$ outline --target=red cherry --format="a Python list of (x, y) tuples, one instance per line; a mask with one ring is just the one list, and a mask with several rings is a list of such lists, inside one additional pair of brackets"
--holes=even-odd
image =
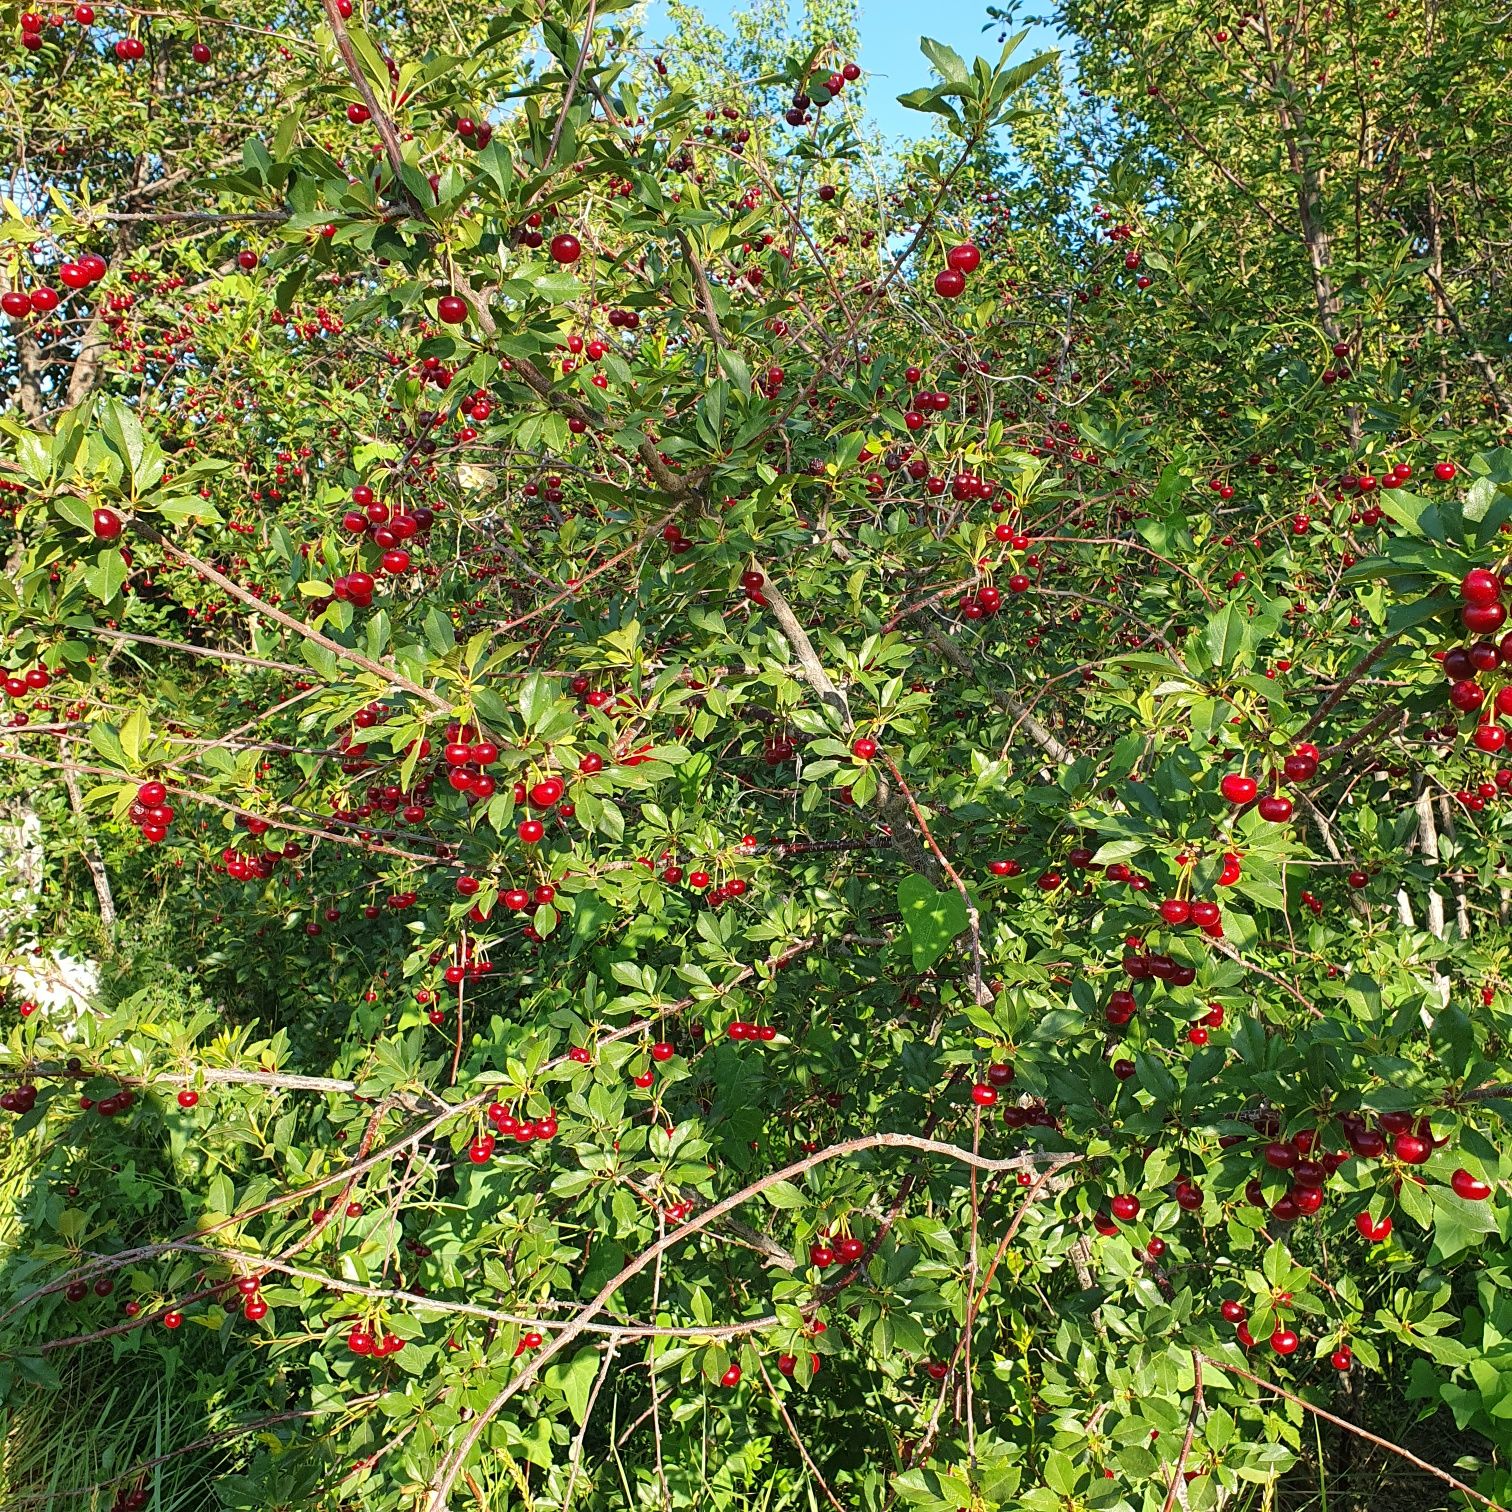
[(934, 287), (937, 294), (944, 298), (955, 299), (964, 292), (966, 283), (964, 275), (953, 268), (939, 270), (934, 279)]
[(1254, 799), (1258, 790), (1258, 784), (1254, 778), (1239, 773), (1229, 773), (1224, 776), (1220, 784), (1222, 795), (1232, 804), (1237, 806), (1249, 803)]
[(1272, 1349), (1277, 1353), (1283, 1355), (1289, 1355), (1295, 1353), (1300, 1343), (1298, 1336), (1294, 1331), (1283, 1327), (1278, 1327), (1272, 1334), (1269, 1341)]
[(112, 509), (102, 507), (94, 510), (92, 518), (93, 532), (97, 539), (108, 541), (117, 539), (122, 534), (123, 524), (120, 516)]
[(878, 748), (877, 741), (862, 736), (854, 741), (851, 748), (853, 755), (860, 761), (869, 761), (876, 755)]
[(1491, 605), (1501, 600), (1504, 584), (1496, 574), (1483, 568), (1473, 568), (1464, 575), (1461, 585), (1461, 598), (1467, 604), (1479, 606)]
[(1457, 475), (1457, 467), (1453, 462), (1442, 461), (1434, 465), (1434, 477), (1441, 482), (1451, 482)]
[(1451, 1177), (1451, 1186), (1456, 1195), (1468, 1201), (1485, 1201), (1491, 1194), (1491, 1186), (1468, 1171), (1462, 1168), (1456, 1170)]
[(1489, 634), (1497, 630), (1506, 620), (1506, 608), (1500, 601), (1482, 605), (1466, 605), (1461, 612), (1461, 619), (1467, 630), (1477, 634)]
[(971, 1090), (972, 1101), (978, 1106), (986, 1108), (995, 1105), (998, 1099), (998, 1092), (996, 1088), (984, 1083), (976, 1083)]
[(742, 1375), (741, 1367), (737, 1364), (731, 1364), (721, 1377), (720, 1384), (725, 1387), (732, 1388), (738, 1384)]
[(1122, 1222), (1131, 1222), (1138, 1217), (1140, 1210), (1140, 1204), (1137, 1198), (1128, 1194), (1121, 1194), (1113, 1198), (1110, 1205), (1113, 1216)]
[(466, 302), (459, 296), (451, 294), (440, 297), (437, 304), (437, 315), (441, 321), (451, 324), (461, 324), (466, 320), (468, 311)]
[(1342, 1345), (1330, 1354), (1330, 1363), (1336, 1371), (1345, 1372), (1351, 1369), (1353, 1362), (1352, 1350), (1346, 1345)]
[(946, 258), (948, 267), (963, 275), (972, 273), (979, 267), (981, 260), (980, 248), (969, 242), (953, 246), (947, 251)]
[(196, 1106), (199, 1100), (199, 1092), (187, 1088), (180, 1091), (177, 1095), (177, 1101), (179, 1106), (184, 1109), (191, 1109)]
[(31, 300), (26, 293), (10, 289), (0, 296), (0, 309), (7, 315), (15, 319), (24, 319), (31, 311)]
[(569, 233), (562, 233), (552, 238), (548, 248), (552, 260), (561, 265), (571, 265), (579, 260), (582, 250), (581, 243), (577, 237)]
[(539, 820), (524, 820), (517, 826), (517, 834), (523, 843), (532, 845), (537, 843), (544, 837), (544, 826)]
[(1291, 816), (1293, 809), (1292, 801), (1284, 795), (1272, 794), (1260, 799), (1257, 807), (1260, 817), (1268, 822), (1277, 823), (1286, 822)]
[(1373, 1243), (1383, 1242), (1389, 1237), (1393, 1226), (1391, 1216), (1385, 1215), (1377, 1223), (1373, 1223), (1367, 1210), (1357, 1214), (1354, 1221), (1358, 1232), (1365, 1238)]

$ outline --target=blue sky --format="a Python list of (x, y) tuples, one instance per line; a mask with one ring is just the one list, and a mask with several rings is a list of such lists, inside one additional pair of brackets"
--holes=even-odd
[[(898, 0), (859, 0), (861, 53), (856, 60), (868, 72), (868, 112), (886, 136), (921, 135), (929, 120), (896, 104), (897, 95), (930, 82), (929, 65), (918, 49), (921, 33), (948, 44), (968, 60), (979, 54), (995, 60), (1000, 51), (997, 27), (985, 32), (987, 0), (930, 0), (924, 5)], [(1055, 35), (1048, 27), (1034, 26), (1016, 56), (1023, 59), (1058, 45)], [(672, 29), (662, 0), (650, 0), (645, 29), (650, 38), (666, 37)], [(742, 8), (738, 0), (706, 0), (700, 7), (712, 23), (726, 29), (730, 15)]]

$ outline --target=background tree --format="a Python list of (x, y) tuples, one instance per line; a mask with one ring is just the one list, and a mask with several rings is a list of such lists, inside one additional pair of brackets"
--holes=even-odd
[[(7, 1505), (299, 1507), (614, 1506), (1218, 1508), (1295, 1483), (1367, 1505), (1382, 1478), (1420, 1506), (1505, 1505), (1506, 1001), (1501, 539), (1512, 511), (1498, 356), (1500, 197), (1473, 145), (1493, 133), (1500, 33), (1440, 12), (1431, 35), (1457, 81), (1393, 116), (1369, 67), (1408, 17), (1247, 15), (1194, 54), (1185, 11), (1076, 15), (1075, 83), (1015, 44), (974, 63), (930, 40), (909, 105), (934, 132), (889, 165), (868, 138), (849, 11), (814, 10), (791, 39), (762, 11), (728, 57), (705, 32), (651, 47), (605, 2), (394, 16), (330, 0), (323, 13), (25, 14), (8, 77), (18, 173), (6, 209), (6, 779), (20, 824), (41, 828), (40, 899), (12, 907), (1, 1284)], [(97, 989), (53, 991), (54, 951), (98, 960)]]

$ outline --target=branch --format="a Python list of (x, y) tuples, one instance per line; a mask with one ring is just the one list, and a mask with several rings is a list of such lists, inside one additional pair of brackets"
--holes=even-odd
[(134, 531), (259, 613), (346, 661), (358, 666), (382, 679), (385, 683), (414, 695), (438, 711), (450, 713), (450, 704), (430, 690), (413, 682), (397, 670), (327, 637), (308, 624), (266, 603), (210, 565), (175, 545), (145, 521), (137, 518), (132, 521)]
[(1405, 1460), (1494, 1512), (1509, 1512), (1501, 1504), (1485, 1496), (1443, 1470), (1403, 1448), (1360, 1427), (1355, 1424), (1320, 1407), (1300, 1396), (1258, 1376), (1237, 1365), (1205, 1356), (1197, 1356), (1206, 1363), (1220, 1370), (1240, 1376), (1261, 1388), (1292, 1403), (1364, 1440)]
[(337, 0), (322, 0), (323, 8), (341, 58), (366, 107), (383, 143), (395, 180), (396, 189), (414, 215), (424, 220), (426, 214), (425, 209), (409, 189), (404, 179), (402, 147), (394, 125), (381, 105), (364, 73), (348, 34)]
[(608, 1307), (617, 1292), (667, 1250), (686, 1241), (691, 1235), (778, 1183), (790, 1180), (833, 1160), (878, 1148), (901, 1148), (939, 1155), (990, 1172), (1014, 1172), (1035, 1167), (1044, 1162), (1063, 1162), (1066, 1156), (1053, 1154), (1030, 1154), (1003, 1159), (989, 1158), (940, 1141), (891, 1132), (845, 1140), (764, 1176), (717, 1203), (652, 1244), (610, 1280), (578, 1317), (561, 1330), (474, 1418), (454, 1451), (441, 1462), (431, 1483), (425, 1505), (428, 1512), (447, 1512), (451, 1488), (489, 1423), (510, 1400), (531, 1383), (544, 1367), (585, 1332), (590, 1322)]

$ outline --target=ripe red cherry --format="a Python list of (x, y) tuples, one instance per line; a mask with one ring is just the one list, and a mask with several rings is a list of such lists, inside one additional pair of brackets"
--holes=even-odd
[(517, 832), (521, 841), (526, 844), (536, 844), (544, 837), (544, 826), (539, 820), (525, 820), (518, 825)]
[(732, 1388), (738, 1384), (742, 1375), (741, 1367), (737, 1364), (731, 1364), (721, 1377), (721, 1385), (728, 1388)]
[(1269, 1341), (1272, 1349), (1277, 1353), (1283, 1355), (1293, 1354), (1299, 1346), (1300, 1341), (1297, 1334), (1292, 1330), (1279, 1326), (1272, 1334)]
[(1434, 474), (1436, 479), (1442, 482), (1452, 481), (1457, 476), (1457, 467), (1453, 462), (1443, 461), (1436, 464), (1434, 468)]
[(1167, 899), (1160, 904), (1160, 913), (1163, 920), (1168, 924), (1175, 926), (1185, 924), (1192, 916), (1192, 905), (1185, 899)]
[(114, 510), (102, 507), (94, 510), (92, 518), (93, 532), (96, 538), (107, 541), (116, 539), (122, 534), (123, 524), (121, 518)]
[(242, 270), (251, 271), (257, 267), (259, 261), (258, 254), (249, 248), (238, 253), (237, 261)]
[(1497, 575), (1483, 568), (1474, 568), (1466, 573), (1461, 582), (1461, 598), (1466, 604), (1484, 606), (1498, 602), (1502, 596), (1503, 584)]
[(878, 748), (877, 741), (862, 736), (854, 741), (851, 748), (853, 754), (859, 761), (869, 761), (876, 755)]
[(1282, 1142), (1276, 1141), (1267, 1145), (1264, 1152), (1264, 1158), (1269, 1165), (1278, 1170), (1289, 1170), (1297, 1164), (1298, 1158), (1297, 1152), (1293, 1146)]
[(33, 290), (28, 297), (31, 310), (38, 313), (48, 313), (57, 308), (60, 301), (57, 291), (49, 287), (44, 286)]
[(1345, 1372), (1351, 1369), (1353, 1362), (1352, 1350), (1346, 1345), (1342, 1345), (1330, 1354), (1330, 1363), (1336, 1371)]
[(1221, 1314), (1226, 1321), (1236, 1324), (1243, 1321), (1247, 1318), (1247, 1313), (1242, 1304), (1235, 1300), (1230, 1299), (1223, 1302), (1221, 1306)]
[(183, 1313), (176, 1311), (169, 1311), (163, 1315), (162, 1320), (165, 1327), (171, 1330), (179, 1328), (183, 1322)]
[(1451, 1177), (1451, 1186), (1456, 1195), (1469, 1201), (1484, 1201), (1491, 1195), (1491, 1186), (1463, 1168), (1456, 1170)]
[(7, 315), (16, 319), (24, 318), (31, 312), (31, 300), (25, 292), (10, 290), (0, 296), (0, 309)]
[(1284, 795), (1272, 794), (1260, 799), (1257, 806), (1260, 817), (1268, 822), (1277, 823), (1286, 822), (1291, 816), (1293, 809), (1292, 801)]
[(1385, 1241), (1390, 1235), (1393, 1225), (1391, 1217), (1385, 1214), (1377, 1223), (1373, 1223), (1367, 1210), (1363, 1211), (1355, 1216), (1355, 1225), (1359, 1233), (1370, 1242), (1377, 1243)]
[(834, 1264), (836, 1257), (834, 1250), (825, 1243), (816, 1243), (810, 1246), (809, 1256), (811, 1264), (818, 1268), (828, 1268)]
[(1467, 630), (1477, 634), (1489, 634), (1500, 628), (1506, 618), (1506, 608), (1500, 601), (1483, 605), (1466, 605), (1461, 612), (1461, 619)]
[(552, 260), (561, 265), (569, 265), (578, 261), (582, 251), (581, 243), (577, 237), (569, 233), (562, 233), (552, 238), (548, 248)]
[(564, 790), (562, 782), (556, 778), (548, 778), (534, 784), (530, 790), (530, 801), (535, 807), (546, 808), (556, 803), (561, 797)]
[(1396, 1136), (1393, 1142), (1393, 1154), (1403, 1162), (1416, 1165), (1425, 1163), (1431, 1154), (1432, 1146), (1430, 1141), (1411, 1133), (1404, 1133)]
[(981, 1107), (991, 1107), (998, 1101), (998, 1093), (996, 1087), (983, 1083), (976, 1083), (971, 1090), (971, 1095), (974, 1103)]
[(853, 1262), (861, 1258), (865, 1251), (865, 1245), (862, 1240), (854, 1236), (846, 1236), (840, 1240), (837, 1246), (837, 1254), (842, 1261), (849, 1263)]
[(934, 279), (934, 287), (937, 294), (944, 298), (953, 299), (959, 297), (965, 290), (965, 276), (953, 268), (939, 270)]
[(1236, 773), (1229, 773), (1224, 776), (1220, 784), (1222, 795), (1232, 804), (1236, 806), (1246, 804), (1254, 799), (1258, 790), (1258, 785), (1255, 779), (1245, 775)]
[(199, 1092), (187, 1088), (180, 1091), (177, 1095), (177, 1101), (179, 1106), (184, 1109), (191, 1109), (196, 1106), (199, 1100)]
[(205, 43), (195, 43), (190, 50), (193, 61), (201, 65), (208, 64), (211, 60), (211, 49)]
[(1120, 1194), (1112, 1199), (1110, 1206), (1113, 1216), (1122, 1222), (1131, 1222), (1138, 1217), (1140, 1210), (1140, 1204), (1138, 1199), (1132, 1195), (1126, 1194)]
[(651, 1047), (650, 1053), (654, 1061), (664, 1062), (670, 1059), (675, 1053), (675, 1048), (670, 1042), (656, 1042)]
[(947, 251), (947, 261), (948, 267), (963, 275), (973, 273), (981, 263), (980, 249), (969, 241), (952, 247)]
[(467, 304), (460, 296), (452, 294), (443, 296), (438, 300), (437, 309), (438, 318), (445, 323), (458, 324), (464, 322), (467, 316)]

